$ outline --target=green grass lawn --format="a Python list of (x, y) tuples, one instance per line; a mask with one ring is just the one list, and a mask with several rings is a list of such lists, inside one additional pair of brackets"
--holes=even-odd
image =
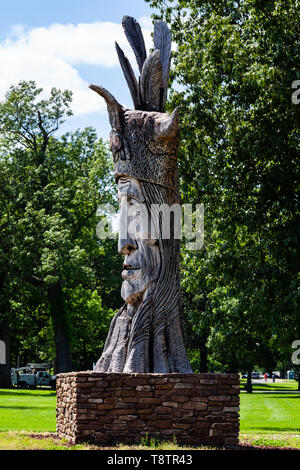
[(240, 396), (241, 403), (240, 408), (240, 428), (241, 432), (268, 433), (285, 432), (300, 433), (300, 394), (278, 393), (272, 393), (255, 393), (251, 394), (243, 393)]
[[(279, 382), (278, 381), (274, 383), (273, 383), (269, 378), (267, 383), (266, 383), (262, 381), (258, 383), (254, 383), (253, 386), (253, 390), (256, 391), (281, 391), (279, 390), (286, 391), (297, 391), (298, 387), (298, 383), (294, 380), (287, 380)], [(241, 391), (243, 391), (246, 384), (246, 379), (241, 379), (240, 384), (241, 382)]]
[(16, 389), (8, 390), (0, 389), (0, 431), (30, 431), (41, 432), (43, 431), (54, 432), (56, 428), (56, 392), (49, 390), (22, 390)]
[[(107, 450), (108, 448), (104, 448), (96, 445), (84, 444), (70, 445), (64, 440), (59, 439), (53, 434), (45, 433), (42, 435), (36, 435), (26, 432), (18, 432), (14, 431), (4, 432), (0, 432), (0, 450), (102, 450), (100, 449)], [(167, 451), (180, 449), (181, 450), (212, 450), (211, 447), (202, 446), (198, 447), (180, 446), (180, 447), (172, 442), (155, 442), (155, 444), (147, 445), (142, 443), (137, 445), (122, 445), (122, 444), (111, 447), (108, 449), (121, 450), (150, 450), (155, 448), (155, 450), (163, 450)]]
[[(254, 385), (254, 393), (250, 394), (242, 391), (240, 397), (241, 401), (240, 422), (241, 441), (258, 445), (271, 445), (300, 447), (300, 393), (285, 393), (297, 389), (296, 382), (289, 381)], [(56, 393), (49, 390), (14, 390), (0, 390), (0, 448), (12, 448), (13, 440), (17, 448), (32, 448), (36, 439), (31, 438), (29, 433), (55, 432), (56, 406)], [(58, 442), (49, 437), (39, 443), (39, 446), (46, 445), (42, 448), (57, 448)], [(16, 434), (15, 431), (27, 431), (27, 433)], [(274, 393), (268, 393), (269, 389)]]
[(240, 429), (241, 433), (257, 433), (261, 434), (272, 433), (300, 433), (300, 393), (288, 393), (289, 391), (293, 392), (297, 391), (298, 383), (295, 381), (272, 382), (270, 381), (266, 383), (262, 382), (253, 384), (253, 393), (249, 394), (244, 391), (243, 386), (246, 381), (242, 379), (241, 383), (240, 406)]

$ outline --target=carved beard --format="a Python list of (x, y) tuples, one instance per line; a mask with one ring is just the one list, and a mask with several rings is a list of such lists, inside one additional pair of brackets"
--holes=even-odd
[(124, 262), (125, 265), (129, 265), (140, 268), (130, 271), (123, 271), (122, 275), (124, 282), (122, 283), (121, 294), (126, 303), (136, 306), (142, 302), (146, 292), (151, 285), (153, 289), (159, 276), (161, 262), (159, 246), (155, 245), (149, 245), (148, 241), (143, 239), (137, 242), (138, 248), (125, 257)]
[[(181, 317), (180, 283), (179, 278), (179, 240), (164, 240), (160, 234), (158, 241), (158, 247), (160, 259), (160, 267), (158, 279), (153, 284), (154, 288), (149, 289), (149, 295), (143, 297), (143, 301), (138, 304), (131, 317), (127, 311), (131, 308), (127, 303), (121, 308), (112, 321), (102, 355), (96, 365), (95, 370), (101, 372), (147, 373), (151, 372), (156, 373), (193, 373), (187, 356), (183, 341)], [(148, 182), (140, 182), (149, 212), (152, 204), (174, 204), (174, 195), (165, 188)], [(141, 247), (141, 259), (146, 263), (148, 258), (148, 250)], [(141, 287), (135, 286), (138, 291)]]
[[(126, 361), (123, 371), (128, 372), (136, 371), (143, 372), (166, 373), (176, 372), (191, 373), (192, 371), (183, 342), (181, 312), (180, 280), (179, 271), (179, 240), (163, 240), (160, 230), (160, 236), (158, 241), (161, 263), (159, 277), (151, 294), (139, 306), (134, 315), (130, 329), (129, 341), (126, 354)], [(173, 204), (178, 198), (167, 189), (148, 182), (141, 182), (142, 191), (149, 211), (152, 204)]]

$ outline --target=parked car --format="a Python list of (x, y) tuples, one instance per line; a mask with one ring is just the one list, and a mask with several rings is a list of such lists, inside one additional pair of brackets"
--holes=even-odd
[[(260, 377), (260, 376), (259, 372), (252, 372), (251, 374), (251, 378), (254, 379), (259, 379)], [(242, 374), (242, 378), (248, 378), (248, 374), (247, 373), (243, 373), (245, 374)]]
[(252, 372), (251, 374), (251, 378), (255, 379), (259, 379), (260, 377), (260, 376), (259, 372)]
[(55, 390), (56, 386), (56, 376), (53, 376), (47, 372), (43, 371), (39, 371), (34, 374), (31, 370), (21, 368), (17, 369), (11, 369), (11, 374), (12, 384), (18, 387), (23, 389), (32, 388), (34, 389), (38, 386), (48, 386)]

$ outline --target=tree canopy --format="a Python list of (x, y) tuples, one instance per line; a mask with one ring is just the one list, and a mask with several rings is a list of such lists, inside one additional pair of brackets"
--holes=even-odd
[(1, 213), (0, 226), (1, 230), (2, 284), (1, 290), (3, 318), (7, 318), (13, 338), (13, 344), (19, 351), (31, 349), (31, 361), (33, 352), (42, 359), (49, 359), (49, 354), (56, 358), (56, 370), (61, 372), (71, 370), (73, 357), (75, 363), (91, 366), (91, 358), (101, 350), (112, 309), (102, 304), (101, 291), (105, 288), (100, 281), (102, 268), (107, 270), (106, 286), (110, 288), (105, 249), (111, 250), (107, 242), (98, 240), (96, 235), (97, 207), (102, 203), (114, 203), (110, 156), (105, 144), (97, 138), (95, 131), (91, 127), (56, 137), (54, 133), (70, 113), (71, 92), (53, 89), (48, 99), (41, 99), (42, 90), (36, 87), (35, 82), (21, 82), (16, 86), (12, 86), (0, 106), (0, 119)]
[[(205, 205), (205, 240), (202, 250), (190, 251), (182, 242), (181, 271), (185, 327), (189, 356), (195, 371), (250, 371), (256, 367), (269, 371), (291, 367), (292, 343), (300, 337), (299, 294), (299, 187), (300, 106), (292, 98), (295, 80), (300, 80), (299, 17), (299, 2), (290, 0), (263, 1), (259, 0), (146, 0), (156, 11), (154, 17), (164, 19), (171, 29), (174, 46), (170, 77), (171, 91), (167, 105), (169, 113), (178, 105), (180, 112), (181, 136), (179, 167), (182, 202)], [(53, 89), (48, 96), (33, 82), (23, 81), (9, 89), (0, 107), (0, 334), (6, 341), (8, 354), (13, 363), (54, 359), (56, 371), (90, 368), (101, 352), (113, 311), (120, 306), (120, 261), (115, 240), (100, 240), (96, 238), (97, 208), (101, 203), (115, 204), (115, 185), (112, 180), (111, 159), (107, 146), (91, 128), (60, 135), (60, 126), (71, 114), (72, 92)], [(9, 383), (9, 367), (0, 365), (1, 385)]]
[(173, 87), (169, 103), (169, 110), (179, 105), (181, 117), (181, 140), (180, 163), (181, 187), (185, 202), (203, 203), (205, 207), (205, 242), (203, 252), (185, 252), (182, 260), (184, 295), (188, 320), (200, 339), (204, 336), (212, 367), (219, 363), (222, 370), (252, 369), (255, 365), (271, 370), (281, 361), (288, 363), (292, 354), (291, 343), (300, 333), (298, 272), (299, 268), (299, 127), (300, 107), (292, 102), (292, 83), (300, 77), (299, 60), (299, 29), (295, 19), (299, 14), (299, 2), (289, 1), (262, 2), (257, 0), (226, 1), (166, 0), (147, 0), (169, 24), (174, 43), (172, 80)]

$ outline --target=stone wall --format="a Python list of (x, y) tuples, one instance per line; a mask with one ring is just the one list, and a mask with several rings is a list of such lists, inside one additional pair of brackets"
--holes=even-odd
[(60, 438), (65, 438), (71, 443), (86, 442), (108, 445), (115, 443), (140, 443), (143, 436), (155, 437), (161, 440), (173, 440), (174, 435), (178, 443), (198, 445), (202, 444), (231, 446), (238, 444), (239, 422), (239, 376), (235, 374), (138, 374), (98, 373), (87, 371), (59, 374), (57, 382), (57, 433)]

